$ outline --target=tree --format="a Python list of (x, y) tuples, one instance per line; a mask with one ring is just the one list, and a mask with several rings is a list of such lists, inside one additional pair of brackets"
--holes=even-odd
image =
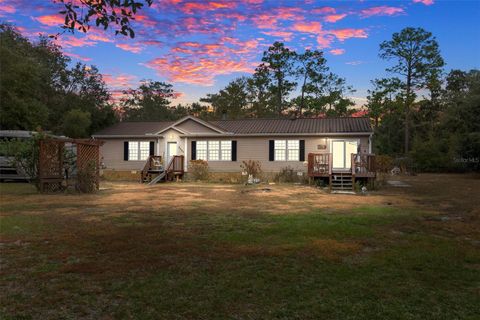
[(77, 109), (72, 109), (64, 116), (63, 125), (63, 131), (65, 135), (71, 138), (85, 138), (89, 136), (89, 130), (91, 123), (91, 117), (90, 113)]
[(480, 170), (480, 70), (472, 70), (468, 72), (462, 72), (453, 69), (447, 77), (446, 93), (445, 93), (447, 105), (443, 128), (449, 130), (451, 137), (451, 147), (458, 163), (462, 164), (464, 160), (465, 167), (476, 170)]
[(369, 116), (372, 120), (374, 125), (374, 129), (378, 129), (380, 120), (386, 113), (398, 111), (398, 107), (399, 103), (402, 103), (401, 90), (401, 81), (397, 78), (385, 78), (381, 79), (376, 79), (372, 81), (374, 87), (373, 90), (368, 90), (367, 101), (366, 105), (364, 106), (367, 110)]
[(444, 66), (444, 62), (440, 54), (438, 43), (431, 33), (421, 28), (405, 28), (399, 33), (394, 33), (391, 40), (380, 43), (380, 58), (390, 60), (395, 58), (396, 64), (392, 67), (386, 70), (404, 77), (405, 93), (405, 120), (404, 125), (405, 129), (404, 134), (404, 152), (408, 154), (409, 146), (410, 130), (409, 132), (411, 106), (415, 99), (414, 90), (425, 88), (428, 77), (438, 73), (440, 69)]
[(318, 98), (318, 102), (319, 100), (318, 107), (323, 111), (321, 112), (329, 116), (346, 116), (350, 115), (354, 111), (350, 108), (356, 104), (350, 99), (346, 98), (347, 93), (353, 93), (354, 91), (352, 87), (346, 85), (346, 80), (337, 76), (331, 72), (327, 77), (324, 86), (325, 95)]
[[(328, 77), (327, 73), (329, 69), (326, 65), (326, 60), (323, 56), (323, 52), (316, 50), (312, 51), (307, 49), (303, 54), (296, 55), (298, 65), (295, 72), (296, 76), (302, 82), (300, 96), (296, 99), (298, 108), (298, 114), (301, 115), (303, 109), (313, 109), (312, 103), (319, 102), (312, 98), (312, 94), (316, 99), (321, 95), (327, 78)], [(307, 99), (310, 103), (306, 103)]]
[(284, 43), (276, 42), (263, 53), (262, 62), (256, 69), (256, 71), (259, 75), (258, 77), (268, 80), (268, 86), (274, 98), (276, 111), (278, 115), (282, 115), (282, 114), (288, 106), (285, 100), (298, 84), (290, 79), (293, 74), (293, 65), (296, 54), (292, 51), (284, 46)]
[(207, 97), (200, 99), (201, 102), (209, 103), (213, 108), (214, 116), (217, 118), (229, 117), (227, 118), (235, 119), (243, 117), (246, 113), (248, 105), (247, 78), (241, 77), (243, 78), (238, 78), (232, 81), (223, 89), (216, 94), (207, 94)]
[(249, 117), (259, 118), (263, 117), (272, 116), (276, 113), (276, 109), (272, 100), (274, 99), (272, 93), (269, 89), (269, 80), (266, 74), (257, 72), (253, 74), (253, 76), (247, 80), (247, 85), (248, 99), (250, 107), (248, 113)]
[[(51, 82), (52, 74), (57, 68), (53, 68), (52, 63), (48, 63), (49, 55), (48, 50), (42, 50), (45, 48), (35, 46), (18, 32), (11, 25), (5, 24), (0, 24), (0, 63), (2, 70), (2, 74), (0, 78), (0, 109), (1, 113), (0, 122), (0, 126), (5, 129), (12, 129), (33, 130), (37, 127), (42, 125), (47, 121), (49, 112), (48, 107), (48, 97), (51, 96), (49, 84)], [(66, 65), (63, 60), (60, 67), (61, 69)]]
[(100, 26), (106, 30), (113, 23), (116, 28), (115, 33), (120, 34), (134, 38), (135, 34), (130, 22), (135, 19), (138, 10), (142, 9), (146, 5), (151, 6), (154, 0), (80, 0), (73, 2), (70, 0), (55, 0), (53, 1), (63, 3), (64, 9), (58, 13), (64, 15), (64, 24), (62, 28), (73, 33), (76, 30), (87, 32), (90, 27), (91, 19), (93, 18), (97, 27)]
[(171, 100), (176, 96), (171, 84), (162, 82), (149, 80), (143, 80), (139, 88), (124, 91), (125, 97), (122, 102), (124, 113), (124, 117), (126, 120), (147, 121), (155, 121), (176, 120), (176, 117), (172, 111), (172, 107), (170, 106)]

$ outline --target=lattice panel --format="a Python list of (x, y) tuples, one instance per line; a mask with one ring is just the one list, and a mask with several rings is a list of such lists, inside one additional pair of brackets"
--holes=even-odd
[(48, 140), (40, 141), (39, 158), (39, 168), (40, 178), (63, 178), (63, 154), (64, 144), (62, 141)]
[(95, 184), (98, 190), (99, 186), (99, 177), (100, 173), (99, 162), (99, 145), (95, 144), (81, 143), (77, 143), (77, 170), (81, 171), (88, 168), (88, 166), (93, 166), (95, 171)]

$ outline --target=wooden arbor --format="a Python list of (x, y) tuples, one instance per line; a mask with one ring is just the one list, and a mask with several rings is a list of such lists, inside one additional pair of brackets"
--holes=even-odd
[(56, 138), (47, 137), (47, 138), (39, 140), (38, 165), (37, 169), (38, 171), (39, 187), (41, 192), (52, 192), (64, 190), (66, 184), (63, 183), (69, 178), (65, 170), (65, 163), (64, 159), (65, 151), (65, 146), (68, 142), (73, 148), (75, 156), (75, 167), (73, 171), (77, 173), (89, 170), (93, 170), (93, 182), (97, 191), (99, 189), (100, 169), (100, 153), (99, 148), (104, 141), (88, 139), (80, 139)]

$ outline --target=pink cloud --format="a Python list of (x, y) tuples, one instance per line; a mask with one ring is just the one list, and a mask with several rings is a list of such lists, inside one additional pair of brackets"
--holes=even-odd
[(378, 7), (373, 7), (361, 10), (360, 15), (365, 18), (367, 17), (376, 16), (390, 16), (399, 14), (403, 14), (405, 13), (404, 9), (399, 7), (383, 6), (376, 6)]
[(320, 8), (316, 8), (310, 11), (313, 13), (316, 14), (332, 14), (336, 13), (336, 12), (335, 8), (329, 7), (322, 7)]
[(94, 46), (97, 42), (90, 39), (86, 36), (79, 38), (76, 37), (71, 35), (66, 35), (64, 34), (54, 40), (54, 42), (64, 48), (77, 47), (83, 47)]
[(91, 58), (82, 56), (74, 53), (68, 52), (63, 52), (65, 55), (70, 57), (73, 58), (83, 61), (87, 62), (92, 60)]
[(183, 12), (187, 14), (191, 14), (197, 11), (211, 11), (221, 9), (231, 9), (235, 8), (237, 4), (234, 1), (230, 2), (223, 2), (210, 1), (206, 2), (190, 2), (182, 3), (179, 9)]
[(321, 33), (322, 31), (322, 25), (318, 22), (314, 21), (309, 23), (301, 22), (297, 23), (292, 26), (293, 30), (306, 33)]
[(46, 15), (33, 18), (42, 24), (48, 26), (56, 26), (63, 25), (65, 21), (63, 17), (62, 19), (62, 16), (55, 14), (51, 14), (53, 15)]
[(143, 49), (140, 45), (136, 44), (120, 43), (118, 44), (115, 45), (115, 46), (122, 49), (123, 50), (128, 51), (134, 53), (140, 53)]
[(254, 24), (257, 28), (264, 29), (278, 29), (279, 20), (296, 21), (304, 20), (305, 17), (303, 9), (295, 7), (278, 7), (280, 8), (275, 8), (268, 11), (259, 12), (251, 19)]
[(333, 49), (329, 51), (331, 54), (336, 55), (341, 55), (345, 53), (345, 50), (343, 49)]
[(215, 58), (210, 58), (206, 57), (198, 58), (193, 57), (185, 58), (173, 56), (168, 57), (157, 58), (146, 63), (146, 66), (153, 69), (161, 76), (165, 76), (169, 81), (176, 82), (180, 82), (199, 85), (202, 86), (210, 86), (214, 84), (214, 78), (219, 75), (223, 75), (238, 72), (252, 73), (254, 71), (252, 66), (248, 63), (244, 61), (234, 60), (225, 57)]
[(102, 77), (105, 82), (109, 88), (114, 89), (118, 89), (120, 90), (135, 86), (135, 85), (138, 81), (137, 77), (133, 75), (127, 74), (122, 73), (122, 74), (115, 75), (109, 74), (103, 74)]
[(2, 2), (0, 1), (0, 16), (3, 16), (3, 12), (4, 13), (12, 14), (16, 12), (16, 8), (12, 5), (8, 4), (1, 4)]
[(157, 22), (146, 15), (138, 14), (136, 15), (135, 16), (135, 21), (139, 23), (144, 26), (149, 27), (155, 27), (157, 23)]
[(432, 5), (434, 4), (434, 0), (413, 0), (414, 3), (423, 3), (425, 5), (430, 6), (428, 5)]
[(163, 46), (163, 42), (162, 42), (158, 40), (140, 40), (139, 43), (140, 43), (147, 46)]
[(348, 15), (346, 14), (336, 14), (334, 15), (330, 15), (326, 16), (324, 20), (331, 23), (334, 23), (346, 17)]
[(321, 34), (317, 36), (317, 41), (319, 48), (329, 48), (334, 39), (335, 38), (331, 35), (325, 34)]
[(304, 17), (302, 9), (297, 7), (280, 7), (274, 10), (275, 14), (275, 15), (278, 19), (287, 20), (303, 20)]
[(335, 37), (341, 41), (343, 41), (350, 38), (366, 38), (369, 36), (368, 35), (364, 29), (360, 29), (346, 28), (348, 29), (343, 29), (329, 30), (328, 33), (335, 35)]
[(271, 36), (281, 38), (286, 41), (290, 41), (292, 38), (293, 34), (292, 32), (282, 31), (262, 31), (262, 33)]

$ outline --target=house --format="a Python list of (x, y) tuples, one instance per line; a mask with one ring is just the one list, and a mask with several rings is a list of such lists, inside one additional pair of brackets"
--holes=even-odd
[(254, 160), (259, 161), (265, 174), (274, 174), (288, 166), (294, 169), (299, 176), (304, 175), (313, 178), (326, 178), (332, 180), (339, 177), (345, 179), (374, 177), (374, 157), (371, 153), (372, 144), (371, 139), (373, 134), (369, 119), (348, 117), (340, 118), (254, 119), (204, 121), (191, 115), (174, 122), (121, 122), (94, 134), (93, 138), (105, 140), (101, 153), (106, 175), (133, 174), (138, 178), (139, 173), (150, 168), (152, 159), (162, 161), (165, 167), (176, 166), (179, 174), (188, 173), (190, 160), (207, 160), (210, 171), (213, 175), (219, 177), (231, 174), (241, 175), (241, 161)]

